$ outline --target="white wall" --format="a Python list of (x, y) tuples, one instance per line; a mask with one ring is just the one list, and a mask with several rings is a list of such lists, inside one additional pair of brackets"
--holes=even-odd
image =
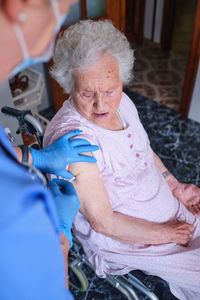
[(41, 64), (38, 64), (30, 67), (32, 68), (39, 72), (43, 75), (43, 78), (45, 86), (44, 93), (43, 97), (42, 102), (38, 107), (38, 111), (40, 111), (47, 108), (48, 107), (53, 104), (52, 101), (51, 97), (49, 96), (48, 89), (48, 84), (46, 80), (46, 75), (45, 71), (44, 64), (40, 63)]
[(160, 43), (161, 32), (162, 28), (163, 10), (164, 4), (164, 0), (157, 0), (156, 4), (155, 13), (155, 24), (153, 34), (152, 32), (153, 28), (153, 24), (154, 10), (155, 0), (146, 0), (145, 8), (144, 25), (144, 37), (151, 40), (151, 39), (156, 43)]
[(148, 39), (151, 39), (152, 35), (152, 27), (154, 6), (154, 1), (156, 0), (149, 0), (145, 2), (145, 8), (144, 25), (144, 37)]
[(158, 43), (160, 43), (161, 33), (162, 28), (163, 12), (164, 4), (164, 0), (161, 0), (157, 1), (156, 11), (155, 20), (155, 27), (154, 31), (153, 42)]
[(191, 103), (188, 117), (196, 121), (200, 122), (200, 59), (199, 62), (198, 69), (197, 73), (194, 88)]

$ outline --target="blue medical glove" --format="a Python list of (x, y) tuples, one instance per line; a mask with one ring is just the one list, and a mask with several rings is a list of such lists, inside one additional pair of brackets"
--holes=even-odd
[(54, 198), (57, 209), (58, 214), (60, 221), (61, 230), (63, 231), (70, 243), (70, 247), (73, 245), (72, 240), (71, 228), (75, 217), (78, 212), (80, 205), (75, 189), (72, 183), (59, 179), (53, 179), (49, 182), (48, 186)]
[(95, 151), (99, 149), (99, 147), (95, 145), (91, 145), (87, 140), (83, 139), (77, 139), (71, 140), (69, 139), (83, 132), (80, 130), (75, 130), (77, 131), (72, 131), (66, 134), (58, 140), (52, 144), (45, 148), (41, 150), (37, 150), (30, 148), (31, 153), (33, 158), (33, 165), (37, 168), (46, 173), (50, 173), (68, 179), (72, 178), (74, 175), (67, 171), (66, 168), (69, 164), (79, 162), (86, 162), (95, 163), (96, 159), (93, 157), (85, 155), (81, 155), (81, 153)]

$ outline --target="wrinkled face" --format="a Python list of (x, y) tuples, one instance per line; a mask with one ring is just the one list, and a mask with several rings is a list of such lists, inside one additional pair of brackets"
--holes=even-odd
[(74, 79), (75, 83), (72, 92), (72, 96), (74, 105), (81, 115), (87, 119), (102, 127), (110, 129), (112, 126), (113, 120), (116, 119), (117, 110), (119, 106), (122, 95), (122, 82), (119, 76), (119, 70), (118, 63), (115, 58), (110, 55), (104, 55), (98, 59), (96, 63), (93, 64), (91, 68), (81, 74), (79, 73), (74, 74)]

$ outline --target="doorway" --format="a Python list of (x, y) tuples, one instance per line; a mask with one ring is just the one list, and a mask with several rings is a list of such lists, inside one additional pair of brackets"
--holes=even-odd
[(186, 72), (192, 38), (197, 5), (198, 0), (193, 0), (189, 1), (185, 0), (148, 0), (145, 4), (144, 25), (142, 42), (133, 44), (136, 58), (135, 65), (135, 79), (130, 87), (130, 89), (180, 112), (187, 117), (187, 112), (183, 111), (183, 89), (185, 84), (184, 79), (186, 76)]

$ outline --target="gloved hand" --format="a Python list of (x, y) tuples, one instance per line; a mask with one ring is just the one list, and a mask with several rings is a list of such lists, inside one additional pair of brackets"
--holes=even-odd
[(48, 173), (63, 177), (63, 178), (70, 179), (74, 176), (66, 170), (67, 165), (77, 162), (86, 162), (95, 163), (96, 159), (93, 157), (84, 155), (80, 155), (80, 153), (89, 152), (95, 151), (99, 149), (99, 147), (95, 145), (92, 146), (87, 140), (83, 139), (77, 139), (71, 140), (69, 139), (83, 132), (80, 130), (75, 130), (77, 131), (72, 131), (66, 134), (58, 140), (52, 144), (42, 150), (38, 150), (30, 148), (33, 160), (33, 165), (37, 168), (46, 173)]
[(59, 179), (53, 179), (49, 182), (48, 186), (54, 198), (55, 203), (57, 208), (58, 215), (60, 220), (61, 230), (63, 231), (70, 243), (70, 247), (73, 245), (72, 240), (71, 227), (75, 217), (78, 212), (80, 205), (75, 189), (72, 183)]

